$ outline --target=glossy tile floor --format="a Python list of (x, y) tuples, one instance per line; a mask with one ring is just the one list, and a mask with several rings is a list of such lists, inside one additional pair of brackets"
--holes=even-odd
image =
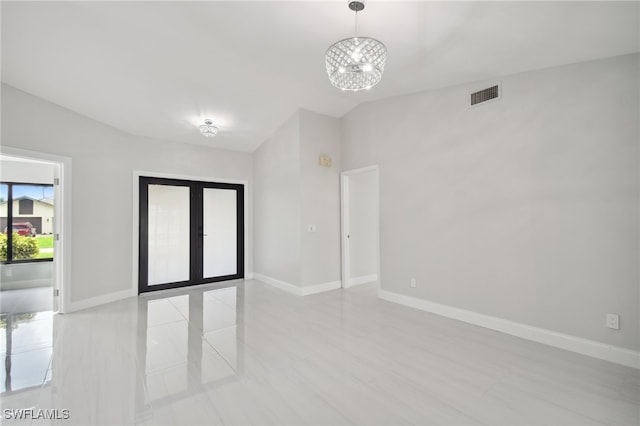
[(292, 296), (254, 280), (218, 286), (206, 286), (139, 297), (68, 315), (53, 315), (49, 312), (3, 315), (3, 358), (11, 360), (3, 374), (2, 403), (3, 410), (26, 408), (68, 410), (70, 419), (19, 421), (3, 418), (3, 424), (176, 424), (266, 424), (289, 425), (319, 424), (334, 425), (352, 424), (549, 425), (640, 425), (640, 371), (612, 364), (378, 300), (371, 285), (303, 297)]

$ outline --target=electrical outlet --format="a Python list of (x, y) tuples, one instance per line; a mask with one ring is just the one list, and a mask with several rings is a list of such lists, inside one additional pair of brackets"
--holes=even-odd
[(608, 328), (618, 330), (620, 329), (619, 322), (619, 315), (617, 314), (607, 314), (606, 317), (606, 324)]
[(416, 279), (415, 278), (411, 278), (410, 281), (410, 286), (411, 288), (415, 288), (417, 285)]

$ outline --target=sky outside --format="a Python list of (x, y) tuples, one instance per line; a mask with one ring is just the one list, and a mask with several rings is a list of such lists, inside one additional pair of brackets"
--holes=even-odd
[[(13, 199), (18, 198), (23, 196), (27, 196), (32, 198), (38, 200), (45, 198), (54, 198), (54, 191), (53, 186), (45, 186), (21, 184), (20, 185), (14, 184), (13, 187)], [(7, 200), (8, 196), (8, 185), (4, 184), (0, 184), (0, 197), (3, 201)]]

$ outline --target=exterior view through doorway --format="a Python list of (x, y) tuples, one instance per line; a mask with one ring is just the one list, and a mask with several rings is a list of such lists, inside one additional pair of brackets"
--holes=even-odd
[(244, 278), (244, 184), (206, 182), (152, 177), (139, 177), (139, 262), (138, 287), (139, 293)]

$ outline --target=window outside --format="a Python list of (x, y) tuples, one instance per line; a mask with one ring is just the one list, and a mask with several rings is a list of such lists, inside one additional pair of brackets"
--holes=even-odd
[[(6, 262), (45, 259), (53, 259), (54, 255), (53, 232), (54, 208), (54, 189), (52, 185), (41, 184), (24, 184), (0, 183), (0, 228), (2, 232), (0, 236), (0, 261)], [(9, 243), (11, 246), (11, 259), (7, 260)], [(8, 227), (11, 223), (11, 233)]]

